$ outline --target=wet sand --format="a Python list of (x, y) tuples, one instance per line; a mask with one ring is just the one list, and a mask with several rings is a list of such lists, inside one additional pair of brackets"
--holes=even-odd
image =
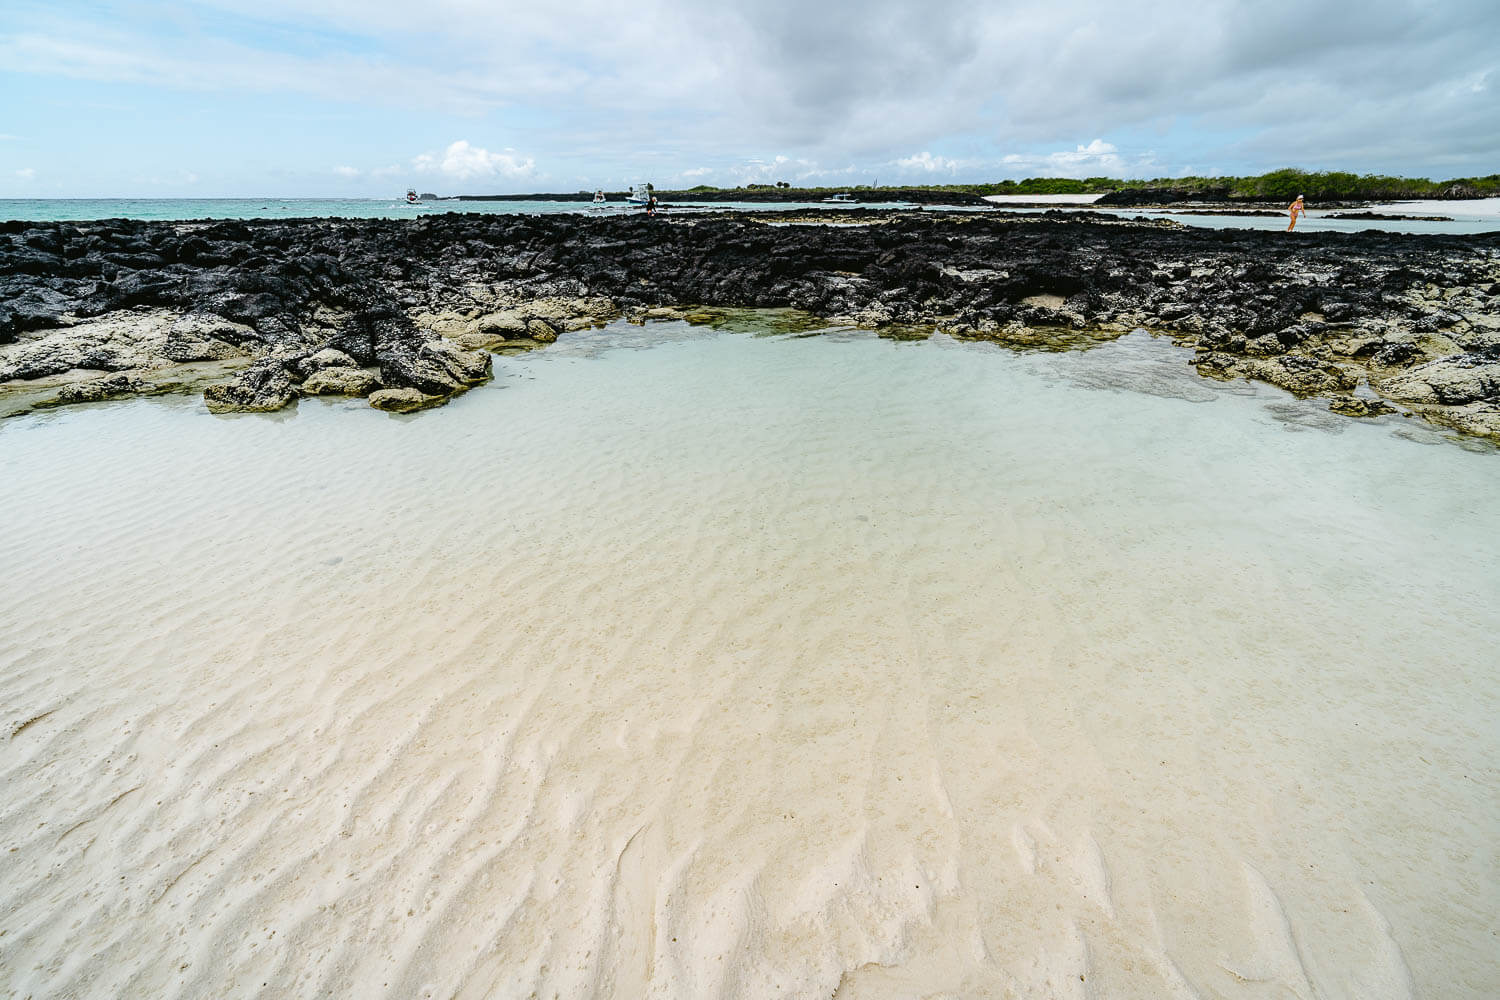
[(584, 331), (508, 364), (494, 386), (412, 419), (315, 399), (277, 416), (210, 417), (195, 400), (134, 400), (14, 418), (0, 427), (0, 485), (9, 598), (0, 638), (0, 991), (26, 996), (604, 996), (1481, 997), (1492, 991), (1499, 910), (1495, 634), (1500, 625), (1500, 483), (1493, 463), (1399, 417), (1358, 424), (1264, 386), (1204, 382), (1166, 342), (1135, 335), (1085, 353), (1021, 355), (940, 337), (907, 345), (858, 334), (760, 339), (666, 324)]

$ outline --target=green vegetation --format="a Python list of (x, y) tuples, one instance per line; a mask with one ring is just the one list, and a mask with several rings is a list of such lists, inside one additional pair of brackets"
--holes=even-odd
[[(1031, 178), (978, 184), (896, 185), (891, 189), (914, 189), (980, 195), (1096, 194), (1119, 190), (1159, 189), (1200, 194), (1206, 197), (1246, 200), (1289, 201), (1299, 193), (1314, 201), (1359, 200), (1377, 201), (1427, 198), (1500, 197), (1500, 174), (1437, 180), (1333, 171), (1316, 173), (1288, 167), (1257, 176), (1181, 177), (1147, 179), (1087, 178)], [(887, 189), (861, 185), (833, 187), (797, 188), (780, 181), (773, 187), (814, 200), (842, 191), (873, 192)], [(667, 194), (681, 196), (698, 193), (774, 188), (769, 184), (748, 184), (738, 189), (722, 189), (706, 185)]]
[(1125, 189), (1171, 189), (1239, 199), (1290, 200), (1300, 193), (1314, 200), (1387, 200), (1423, 198), (1500, 196), (1500, 174), (1435, 181), (1428, 179), (1342, 172), (1311, 172), (1288, 168), (1256, 176), (1232, 177), (1193, 177), (1126, 180), (1098, 177), (1081, 180), (1040, 178), (978, 186), (986, 188), (981, 194), (1099, 193)]

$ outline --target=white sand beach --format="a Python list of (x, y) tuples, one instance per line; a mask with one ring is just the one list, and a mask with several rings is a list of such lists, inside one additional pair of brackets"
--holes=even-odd
[(1350, 422), (1268, 388), (1201, 382), (1168, 344), (1138, 335), (1089, 353), (1019, 355), (984, 346), (847, 337), (753, 339), (661, 325), (570, 335), (546, 352), (510, 362), (500, 384), (413, 419), (311, 400), (286, 417), (213, 418), (194, 402), (144, 400), (13, 419), (0, 428), (1, 554), (9, 576), (0, 654), (0, 994), (21, 997), (731, 997), (1482, 998), (1495, 988), (1500, 755), (1494, 637), (1500, 629), (1500, 483), (1493, 454), (1472, 454), (1421, 428)]
[(1478, 199), (1445, 200), (1431, 199), (1385, 203), (1371, 206), (1371, 211), (1381, 211), (1414, 215), (1424, 215), (1445, 216), (1457, 219), (1493, 219), (1500, 225), (1500, 198), (1482, 198)]
[(1000, 205), (1013, 204), (1036, 204), (1081, 205), (1092, 204), (1102, 197), (1102, 193), (1094, 194), (1053, 194), (1031, 195), (994, 195), (984, 196), (984, 200)]

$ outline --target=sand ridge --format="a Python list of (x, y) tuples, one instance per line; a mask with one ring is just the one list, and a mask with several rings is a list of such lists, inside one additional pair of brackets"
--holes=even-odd
[[(1375, 427), (1346, 434), (1289, 433), (1242, 387), (1207, 401), (1103, 392), (1084, 355), (985, 362), (982, 347), (858, 338), (760, 339), (683, 332), (683, 341), (640, 352), (549, 352), (497, 387), (414, 421), (319, 402), (287, 422), (217, 418), (147, 400), (10, 424), (0, 451), (6, 508), (26, 530), (6, 536), (4, 559), (24, 581), (0, 630), (0, 929), (0, 985), (22, 996), (911, 996), (1482, 996), (1487, 843), (1498, 817), (1476, 781), (1500, 759), (1476, 697), (1499, 589), (1486, 554), (1495, 508), (1486, 456), (1404, 442)], [(1448, 479), (1446, 500), (1369, 475), (1378, 460)], [(1467, 526), (1464, 544), (1411, 517), (1430, 502)], [(1395, 566), (1417, 604), (1390, 587)]]

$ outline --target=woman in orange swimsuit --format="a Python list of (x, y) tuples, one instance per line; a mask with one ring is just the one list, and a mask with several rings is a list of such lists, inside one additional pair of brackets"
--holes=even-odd
[(1287, 231), (1290, 232), (1294, 229), (1300, 215), (1305, 214), (1306, 210), (1303, 199), (1303, 196), (1299, 194), (1294, 202), (1289, 206), (1290, 222)]

